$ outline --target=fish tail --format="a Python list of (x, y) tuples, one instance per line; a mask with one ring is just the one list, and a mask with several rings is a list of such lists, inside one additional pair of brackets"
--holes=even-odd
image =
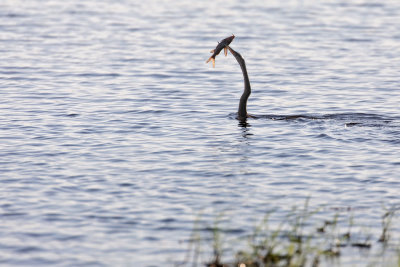
[(214, 68), (215, 66), (215, 57), (211, 56), (206, 62), (207, 63), (211, 61), (212, 61), (213, 65)]

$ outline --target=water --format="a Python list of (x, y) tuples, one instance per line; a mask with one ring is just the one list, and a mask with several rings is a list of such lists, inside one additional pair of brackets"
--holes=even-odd
[[(311, 197), (311, 205), (355, 209), (358, 221), (379, 229), (382, 206), (399, 205), (398, 190), (400, 183), (400, 113), (398, 101), (400, 81), (400, 3), (396, 1), (251, 1), (199, 1), (195, 2), (145, 1), (66, 1), (5, 0), (0, 3), (0, 176), (0, 261), (2, 265), (78, 266), (168, 266), (184, 258), (193, 224), (201, 210), (205, 221), (212, 222), (220, 211), (225, 211), (231, 218), (232, 237), (248, 233), (265, 212), (273, 208), (283, 212)], [(246, 125), (239, 123), (234, 116), (243, 85), (240, 69), (232, 55), (217, 57), (215, 70), (205, 62), (218, 41), (232, 34), (237, 35), (231, 46), (245, 57), (253, 91), (248, 104), (248, 112), (261, 118), (248, 120)]]

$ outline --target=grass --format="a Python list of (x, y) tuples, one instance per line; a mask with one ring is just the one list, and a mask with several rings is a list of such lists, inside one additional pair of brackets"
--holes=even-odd
[[(319, 208), (310, 211), (308, 199), (302, 207), (293, 207), (292, 210), (278, 220), (272, 218), (275, 212), (270, 212), (264, 215), (260, 222), (255, 226), (253, 232), (244, 238), (237, 238), (227, 241), (227, 235), (228, 229), (220, 226), (224, 221), (226, 225), (225, 215), (218, 215), (211, 226), (205, 222), (201, 222), (200, 217), (196, 222), (190, 239), (187, 256), (179, 266), (238, 267), (278, 267), (283, 266), (298, 267), (309, 266), (313, 267), (326, 266), (344, 265), (340, 263), (343, 258), (349, 260), (349, 254), (352, 258), (354, 253), (359, 253), (359, 258), (364, 260), (364, 264), (359, 266), (395, 266), (400, 267), (400, 245), (389, 241), (393, 239), (392, 223), (396, 215), (397, 208), (384, 209), (381, 218), (381, 229), (379, 234), (373, 235), (369, 229), (362, 225), (358, 225), (355, 220), (354, 212), (342, 214), (338, 212), (328, 215)], [(204, 254), (208, 254), (208, 260), (201, 259)], [(321, 216), (331, 216), (322, 220)]]

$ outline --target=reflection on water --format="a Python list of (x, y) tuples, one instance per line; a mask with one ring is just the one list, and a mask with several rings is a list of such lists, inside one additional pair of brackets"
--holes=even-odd
[[(400, 5), (396, 0), (370, 4), (363, 1), (230, 1), (205, 1), (172, 3), (155, 0), (143, 1), (7, 1), (0, 2), (0, 109), (3, 115), (0, 119), (0, 250), (2, 265), (24, 265), (165, 266), (184, 255), (197, 213), (204, 211), (203, 221), (212, 222), (218, 212), (225, 211), (232, 219), (228, 238), (243, 237), (268, 210), (276, 210), (278, 216), (311, 195), (311, 205), (337, 209), (351, 207), (357, 218), (374, 232), (379, 228), (382, 205), (398, 206), (400, 118), (398, 99), (400, 55)], [(205, 63), (217, 41), (233, 33), (236, 37), (231, 46), (245, 57), (253, 91), (248, 103), (248, 112), (256, 116), (240, 123), (234, 116), (243, 86), (241, 71), (232, 55), (219, 55), (215, 69)], [(350, 254), (343, 262), (354, 264), (363, 259), (353, 259)]]

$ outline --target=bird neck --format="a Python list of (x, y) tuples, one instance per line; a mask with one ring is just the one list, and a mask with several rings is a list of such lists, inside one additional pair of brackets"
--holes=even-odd
[(238, 119), (244, 119), (248, 117), (247, 110), (247, 101), (251, 93), (251, 88), (249, 79), (246, 67), (245, 61), (241, 55), (228, 46), (228, 47), (230, 51), (236, 59), (240, 66), (243, 74), (244, 82), (244, 90), (242, 95), (240, 99), (238, 111)]

